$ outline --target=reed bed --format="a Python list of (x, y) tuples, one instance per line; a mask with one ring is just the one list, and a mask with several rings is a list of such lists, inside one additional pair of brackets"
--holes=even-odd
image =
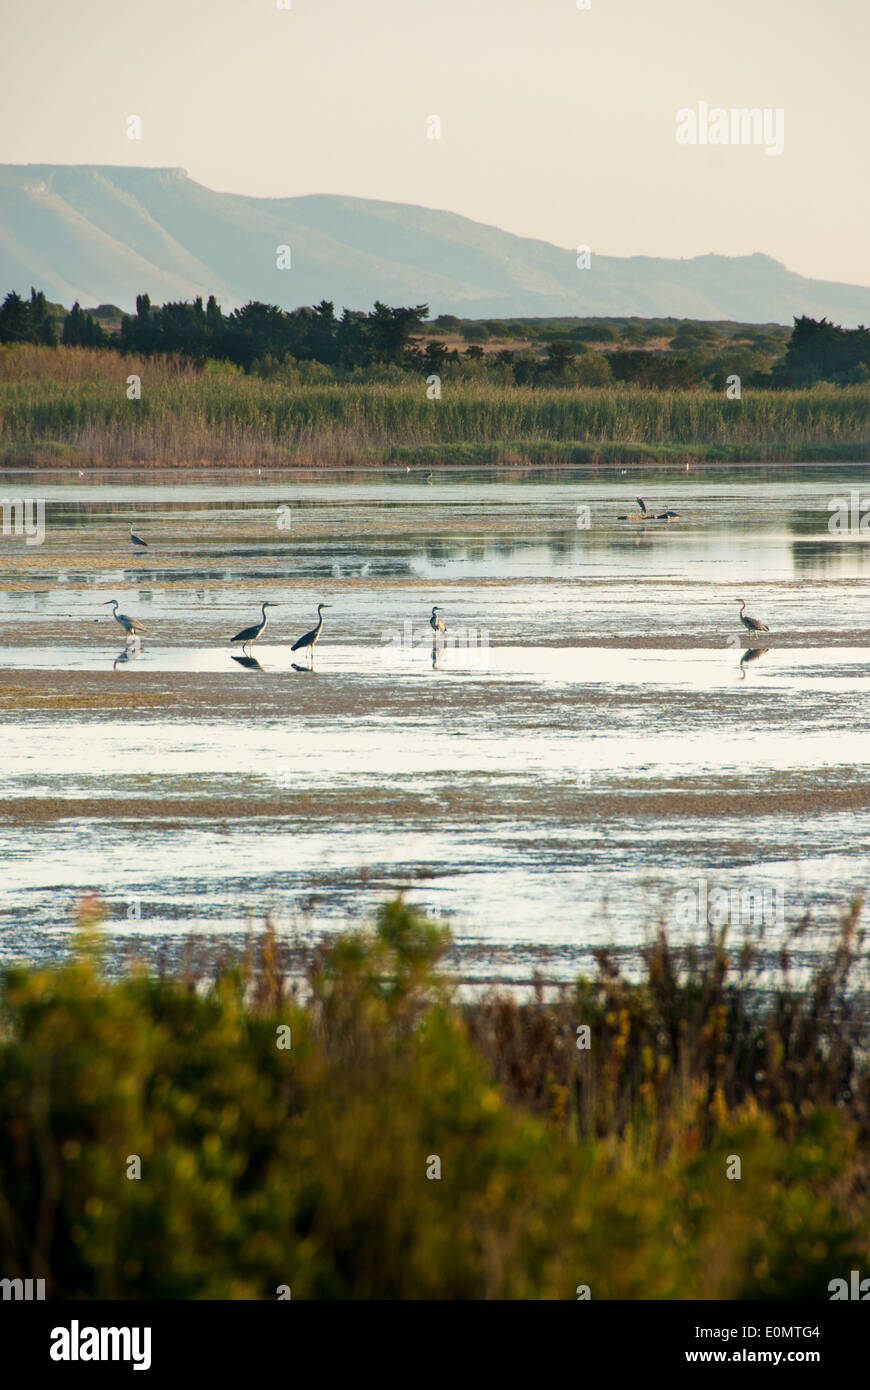
[[(658, 391), (625, 386), (578, 388), (519, 387), (483, 381), (445, 380), (441, 400), (427, 400), (425, 381), (415, 376), (384, 382), (305, 380), (303, 371), (269, 379), (245, 374), (228, 364), (209, 362), (202, 368), (173, 358), (156, 361), (87, 350), (25, 347), (0, 350), (0, 448), (8, 459), (17, 454), (63, 451), (72, 460), (184, 461), (303, 457), (328, 461), (365, 454), (386, 458), (397, 448), (493, 447), (500, 453), (529, 446), (558, 453), (573, 445), (605, 451), (613, 447), (675, 451), (685, 456), (771, 455), (794, 449), (810, 455), (840, 449), (843, 457), (865, 457), (870, 449), (870, 386), (817, 386), (809, 390), (776, 391), (746, 390), (740, 402), (706, 389)], [(127, 378), (133, 374), (141, 379), (141, 400), (127, 398)]]

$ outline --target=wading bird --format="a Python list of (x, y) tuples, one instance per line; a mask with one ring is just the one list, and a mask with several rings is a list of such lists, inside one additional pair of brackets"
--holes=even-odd
[(436, 634), (439, 632), (446, 632), (446, 626), (440, 614), (440, 610), (439, 606), (433, 606), (432, 610), (432, 614), (429, 621), (431, 627)]
[(743, 613), (746, 605), (745, 601), (741, 601), (741, 607), (739, 616), (741, 621), (750, 633), (759, 632), (769, 632), (769, 627), (758, 620)]
[(299, 638), (291, 647), (291, 651), (306, 649), (308, 654), (309, 663), (313, 666), (313, 650), (322, 630), (323, 623), (322, 610), (333, 605), (320, 603), (318, 607), (318, 623), (314, 628)]
[(262, 620), (242, 630), (231, 639), (231, 643), (241, 642), (243, 647), (251, 645), (263, 632), (267, 624), (266, 608), (272, 606), (279, 606), (271, 601), (267, 601), (262, 604)]
[(672, 509), (668, 509), (660, 514), (657, 514), (656, 519), (660, 519), (669, 520), (676, 517), (678, 517), (682, 514)]
[(424, 473), (424, 481), (431, 486), (432, 482), (433, 474), (431, 470)]
[(130, 540), (133, 545), (138, 547), (147, 548), (147, 543), (133, 532), (133, 528), (131, 523), (130, 528)]
[(113, 606), (113, 616), (118, 624), (121, 626), (127, 636), (128, 640), (141, 633), (144, 634), (148, 630), (137, 620), (133, 619), (128, 616), (118, 612), (118, 601), (114, 599), (105, 602), (104, 606)]
[(622, 520), (644, 520), (649, 519), (650, 515), (647, 510), (645, 502), (640, 496), (635, 499), (642, 510), (638, 513), (620, 514), (617, 519)]

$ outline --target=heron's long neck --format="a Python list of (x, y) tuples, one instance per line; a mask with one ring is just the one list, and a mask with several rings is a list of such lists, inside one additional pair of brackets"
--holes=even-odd
[(261, 608), (262, 618), (263, 624), (265, 625), (267, 621), (266, 608), (267, 605), (264, 603)]

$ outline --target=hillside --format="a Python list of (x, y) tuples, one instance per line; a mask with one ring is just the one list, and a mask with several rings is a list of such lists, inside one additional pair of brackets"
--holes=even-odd
[[(194, 182), (184, 170), (80, 165), (1, 165), (0, 170), (0, 287), (25, 292), (35, 284), (60, 303), (113, 303), (132, 310), (136, 294), (147, 290), (155, 302), (215, 293), (227, 309), (254, 297), (288, 308), (329, 298), (340, 307), (367, 308), (378, 298), (394, 304), (428, 302), (433, 312), (465, 316), (658, 315), (790, 324), (794, 315), (826, 316), (848, 326), (870, 321), (870, 288), (806, 279), (763, 254), (740, 257), (706, 255), (687, 260), (593, 255), (591, 269), (578, 271), (574, 251), (505, 232), (452, 213), (408, 205), (329, 195), (265, 199), (217, 192)], [(276, 247), (291, 247), (292, 269), (276, 268)]]

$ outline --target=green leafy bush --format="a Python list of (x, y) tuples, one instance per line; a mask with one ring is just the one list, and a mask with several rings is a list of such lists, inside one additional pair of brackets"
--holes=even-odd
[[(47, 970), (13, 968), (3, 975), (0, 1047), (0, 1265), (5, 1276), (47, 1277), (50, 1296), (96, 1298), (274, 1298), (285, 1284), (296, 1298), (574, 1298), (581, 1284), (596, 1298), (827, 1297), (827, 1282), (868, 1257), (866, 1164), (859, 1143), (862, 1114), (829, 1084), (831, 1067), (841, 1076), (844, 1056), (823, 1057), (808, 1021), (840, 1008), (843, 962), (799, 1005), (751, 1019), (727, 985), (727, 963), (715, 954), (681, 978), (660, 950), (649, 957), (646, 982), (629, 986), (607, 966), (555, 1005), (492, 1000), (460, 1007), (436, 966), (449, 941), (446, 932), (398, 900), (384, 905), (372, 930), (324, 942), (310, 962), (304, 999), (289, 986), (272, 931), (241, 962), (206, 979), (103, 978), (92, 941), (68, 964)], [(749, 1054), (766, 1045), (771, 1058), (786, 1036), (780, 1068), (802, 1062), (807, 1101), (787, 1111), (789, 1086), (751, 1092)], [(592, 1024), (592, 1047), (583, 1055), (576, 1046), (574, 1021)], [(725, 1175), (735, 1154), (743, 1167), (739, 1181)], [(856, 1073), (848, 1083), (853, 1098), (864, 1083)], [(142, 1177), (128, 1176), (137, 1156)]]

